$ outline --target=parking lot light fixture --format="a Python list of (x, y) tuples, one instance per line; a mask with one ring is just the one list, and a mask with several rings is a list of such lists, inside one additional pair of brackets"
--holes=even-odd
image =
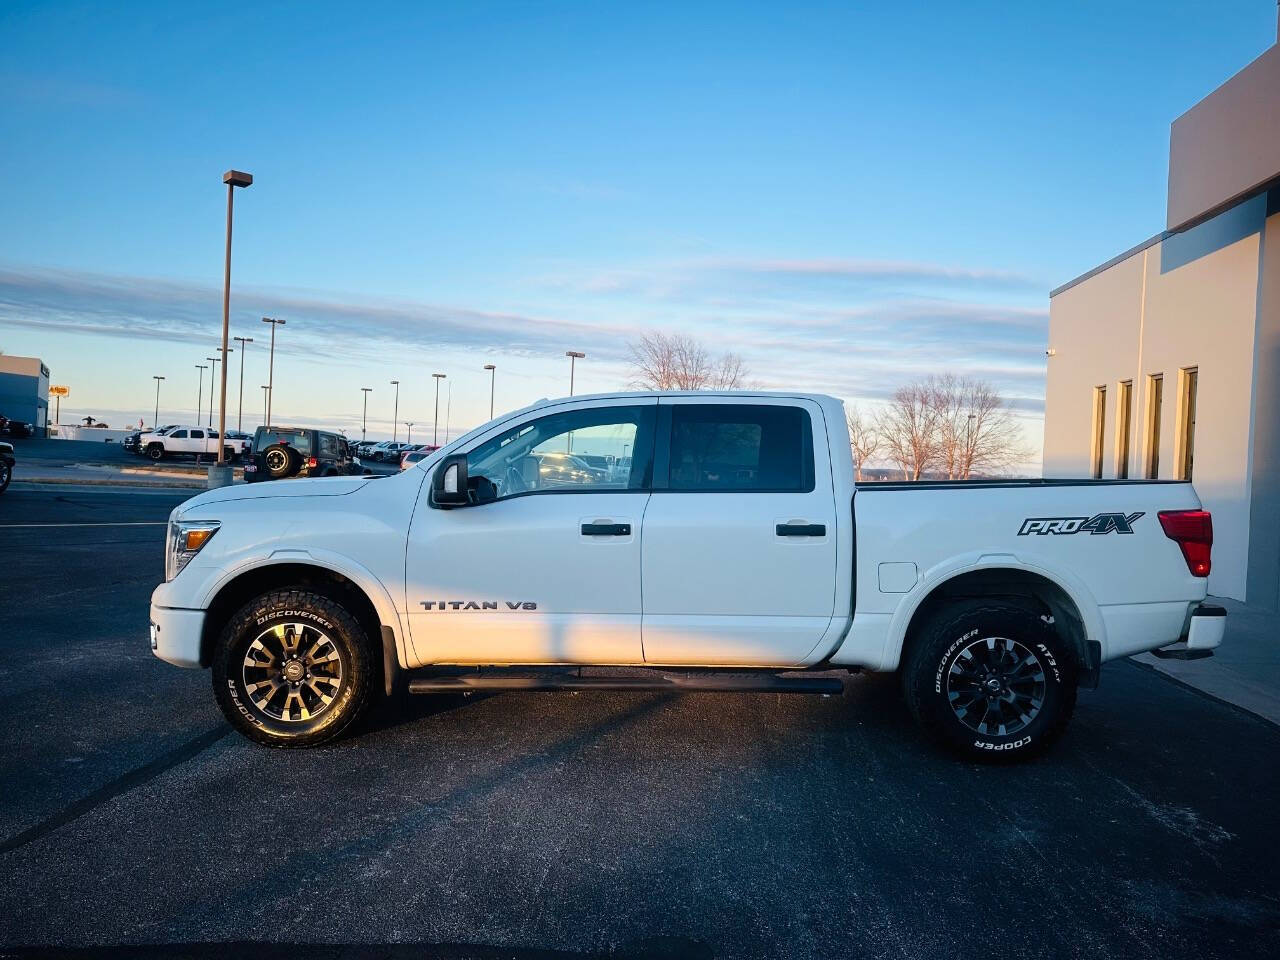
[(239, 402), (237, 424), (237, 431), (242, 433), (244, 370), (245, 344), (253, 342), (253, 338), (249, 337), (238, 337), (232, 338), (241, 343), (241, 357), (239, 391)]
[(274, 344), (276, 329), (277, 325), (283, 325), (287, 322), (282, 319), (263, 317), (262, 322), (271, 324), (271, 335), (269, 359), (268, 405), (266, 417), (269, 426), (271, 415), (271, 405), (273, 402), (273, 376), (274, 354)]
[(198, 364), (194, 366), (200, 371), (198, 384), (197, 415), (195, 419), (196, 423), (198, 424), (202, 414), (202, 394), (203, 372), (209, 366), (204, 364)]
[(565, 355), (571, 359), (570, 397), (574, 395), (574, 376), (576, 359), (583, 359), (586, 355), (582, 352), (569, 350)]
[(372, 388), (362, 387), (363, 397), (362, 428), (362, 442), (366, 439), (367, 405), (368, 393), (372, 391)]
[(160, 382), (167, 378), (164, 376), (153, 375), (153, 378), (156, 382), (156, 391), (155, 412), (153, 420), (153, 425), (152, 429), (158, 429), (158, 410), (160, 387)]
[[(236, 188), (246, 188), (254, 182), (251, 174), (233, 169), (224, 172), (223, 181), (227, 186), (227, 206), (225, 252), (223, 310), (221, 346), (221, 352), (224, 359), (229, 351), (229, 302), (231, 267), (232, 233), (234, 192)], [(220, 468), (224, 465), (224, 445), (221, 438), (225, 432), (226, 368), (224, 362), (220, 383), (219, 432), (219, 442), (217, 446), (217, 463)]]
[(438, 445), (438, 415), (439, 385), (441, 380), (446, 378), (446, 374), (442, 373), (433, 373), (432, 375), (435, 380), (435, 404), (433, 422), (433, 445)]
[(399, 380), (393, 380), (389, 383), (395, 387), (395, 399), (393, 413), (393, 436), (392, 441), (395, 442), (398, 436), (398, 406)]
[(490, 371), (491, 377), (490, 420), (493, 420), (494, 410), (494, 388), (496, 377), (496, 365), (492, 364), (485, 364), (483, 369)]
[(412, 428), (416, 423), (411, 421), (406, 421), (405, 424), (408, 430), (406, 443), (411, 445), (411, 440)]

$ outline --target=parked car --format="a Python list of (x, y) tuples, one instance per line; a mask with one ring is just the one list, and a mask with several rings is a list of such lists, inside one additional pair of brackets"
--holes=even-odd
[(369, 448), (367, 457), (377, 462), (398, 460), (400, 452), (407, 444), (389, 441), (382, 441)]
[(440, 447), (427, 444), (420, 444), (401, 452), (400, 469), (405, 470), (424, 459), (428, 457)]
[(140, 429), (133, 430), (122, 439), (121, 446), (124, 451), (136, 454), (140, 452), (140, 438), (143, 431)]
[[(217, 431), (206, 426), (177, 426), (163, 434), (158, 433), (139, 438), (140, 444), (145, 444), (144, 454), (154, 461), (160, 461), (167, 457), (184, 456), (193, 456), (198, 464), (204, 458), (217, 458), (219, 436)], [(223, 440), (223, 455), (226, 460), (233, 460), (240, 449), (239, 445)]]
[(299, 477), (333, 477), (360, 471), (361, 465), (345, 438), (336, 433), (306, 428), (280, 427), (259, 427), (256, 431), (252, 443), (250, 456), (244, 467), (244, 477), (248, 483)]
[(6, 490), (11, 480), (16, 461), (12, 444), (5, 442), (0, 442), (0, 494)]
[[(157, 657), (181, 666), (213, 668), (215, 694), (227, 720), (248, 738), (268, 745), (305, 746), (333, 739), (368, 707), (379, 675), (388, 694), (402, 681), (412, 693), (585, 688), (840, 693), (843, 669), (898, 672), (908, 708), (926, 731), (967, 758), (1017, 760), (1042, 752), (1065, 731), (1080, 686), (1097, 686), (1101, 663), (1143, 651), (1185, 660), (1210, 656), (1223, 639), (1225, 610), (1205, 602), (1213, 526), (1190, 482), (1054, 480), (856, 484), (842, 403), (825, 396), (707, 392), (546, 401), (478, 427), (441, 450), (429, 471), (408, 470), (378, 481), (356, 477), (292, 483), (261, 497), (234, 487), (208, 491), (176, 507), (168, 528), (165, 581), (151, 596), (151, 646)], [(542, 467), (550, 452), (585, 443), (631, 450), (627, 476), (543, 484)], [(625, 677), (586, 669), (611, 664), (648, 669)]]
[(0, 414), (0, 435), (5, 435), (16, 438), (22, 438), (33, 437), (35, 430), (34, 424), (28, 422), (12, 420)]

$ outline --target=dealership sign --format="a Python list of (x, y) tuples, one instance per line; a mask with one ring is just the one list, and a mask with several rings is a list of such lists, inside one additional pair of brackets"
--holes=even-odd
[(69, 396), (70, 390), (69, 386), (61, 385), (54, 385), (49, 387), (49, 394), (56, 397), (65, 397)]

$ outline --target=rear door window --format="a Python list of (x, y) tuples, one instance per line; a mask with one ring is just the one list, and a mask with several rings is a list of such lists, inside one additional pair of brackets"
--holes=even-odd
[(809, 492), (815, 489), (811, 423), (808, 411), (793, 406), (734, 404), (678, 404), (672, 406), (668, 490), (694, 492)]

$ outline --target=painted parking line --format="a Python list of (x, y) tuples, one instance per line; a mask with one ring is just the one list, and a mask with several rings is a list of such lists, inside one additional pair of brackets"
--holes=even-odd
[(120, 527), (143, 526), (165, 526), (168, 521), (148, 521), (146, 522), (125, 522), (41, 523), (17, 524), (0, 524), (0, 529), (62, 528), (77, 527)]

